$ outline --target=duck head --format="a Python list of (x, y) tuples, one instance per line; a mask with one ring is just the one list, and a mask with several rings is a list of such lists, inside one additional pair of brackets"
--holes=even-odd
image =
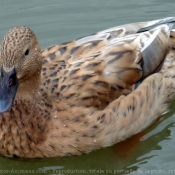
[[(26, 94), (22, 92), (30, 93), (30, 89), (32, 89), (32, 87), (27, 87), (27, 83), (27, 82), (31, 82), (28, 86), (33, 84), (32, 83), (31, 77), (36, 77), (40, 75), (41, 68), (42, 62), (41, 50), (39, 44), (33, 31), (27, 27), (21, 26), (23, 27), (16, 27), (10, 30), (4, 37), (1, 44), (0, 61), (0, 71), (1, 75), (0, 80), (0, 113), (4, 113), (5, 112), (11, 108), (13, 104), (13, 102), (18, 91), (21, 96)], [(36, 82), (34, 81), (33, 81), (34, 84)], [(26, 91), (29, 90), (29, 92)]]

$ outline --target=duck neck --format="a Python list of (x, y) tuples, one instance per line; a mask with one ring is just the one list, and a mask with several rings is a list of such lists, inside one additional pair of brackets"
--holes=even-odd
[(23, 98), (31, 100), (36, 100), (36, 97), (37, 99), (39, 94), (38, 92), (40, 81), (40, 71), (37, 72), (30, 77), (22, 81), (19, 85), (18, 90), (16, 96), (16, 98)]

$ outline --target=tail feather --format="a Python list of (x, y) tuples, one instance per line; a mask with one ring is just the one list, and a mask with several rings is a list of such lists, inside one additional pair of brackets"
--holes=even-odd
[(170, 17), (163, 19), (154, 24), (144, 28), (139, 29), (136, 33), (140, 33), (144, 32), (149, 31), (152, 29), (157, 27), (158, 26), (163, 25), (167, 25), (169, 28), (171, 30), (174, 24), (175, 20), (175, 18), (173, 17)]

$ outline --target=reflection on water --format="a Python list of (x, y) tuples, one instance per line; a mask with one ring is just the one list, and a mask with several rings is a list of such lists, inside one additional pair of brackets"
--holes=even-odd
[[(174, 0), (166, 2), (162, 0), (138, 1), (140, 0), (127, 1), (125, 0), (121, 1), (111, 0), (107, 1), (103, 0), (92, 0), (86, 1), (76, 0), (72, 1), (68, 0), (55, 0), (45, 1), (41, 0), (35, 1), (34, 0), (28, 1), (19, 0), (13, 1), (1, 1), (0, 12), (0, 38), (11, 28), (18, 25), (25, 25), (30, 27), (35, 31), (42, 48), (55, 44), (75, 39), (104, 29), (123, 24), (142, 21), (146, 21), (169, 16), (174, 16)], [(174, 169), (175, 158), (174, 154), (175, 150), (174, 143), (175, 145), (175, 130), (174, 126), (175, 116), (173, 116), (174, 111), (172, 111), (162, 120), (158, 119), (155, 123), (144, 131), (123, 142), (117, 144), (111, 147), (95, 151), (89, 154), (80, 156), (49, 159), (37, 159), (31, 160), (11, 159), (0, 157), (0, 163), (0, 173), (4, 174), (12, 174), (16, 170), (21, 170), (16, 174), (28, 174), (33, 172), (25, 172), (31, 170), (38, 174), (123, 174), (148, 174), (147, 171), (156, 170), (165, 171), (165, 173), (173, 174), (170, 170)], [(175, 104), (171, 106), (171, 110), (174, 108)], [(44, 171), (47, 173), (38, 173)], [(145, 173), (141, 171), (145, 169)], [(4, 173), (1, 170), (7, 171)], [(58, 170), (64, 170), (62, 172)]]

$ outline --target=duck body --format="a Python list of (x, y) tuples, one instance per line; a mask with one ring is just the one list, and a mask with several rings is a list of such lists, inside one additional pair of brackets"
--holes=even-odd
[[(42, 51), (42, 54), (33, 33), (26, 27), (12, 29), (3, 39), (1, 51), (1, 86), (0, 93), (1, 97), (0, 102), (1, 113), (0, 120), (0, 153), (7, 156), (35, 158), (36, 157), (49, 157), (73, 155), (80, 155), (102, 147), (109, 146), (133, 135), (144, 129), (149, 125), (160, 115), (166, 112), (169, 103), (173, 97), (174, 87), (175, 64), (174, 45), (175, 32), (170, 30), (175, 18), (167, 18), (165, 19), (142, 23), (131, 24), (108, 29), (93, 35), (76, 40), (66, 44), (56, 45)], [(6, 92), (3, 88), (2, 83), (8, 84), (9, 95), (5, 97)], [(17, 42), (21, 33), (23, 37), (21, 42)], [(139, 82), (142, 83), (134, 90), (134, 85)], [(18, 51), (19, 45), (24, 45), (23, 49)], [(12, 107), (4, 111), (8, 107), (10, 103), (14, 103)], [(8, 99), (12, 99), (13, 102), (9, 102)], [(15, 87), (17, 92), (14, 96)], [(13, 49), (14, 41), (16, 45)], [(10, 49), (11, 52), (6, 51)]]

